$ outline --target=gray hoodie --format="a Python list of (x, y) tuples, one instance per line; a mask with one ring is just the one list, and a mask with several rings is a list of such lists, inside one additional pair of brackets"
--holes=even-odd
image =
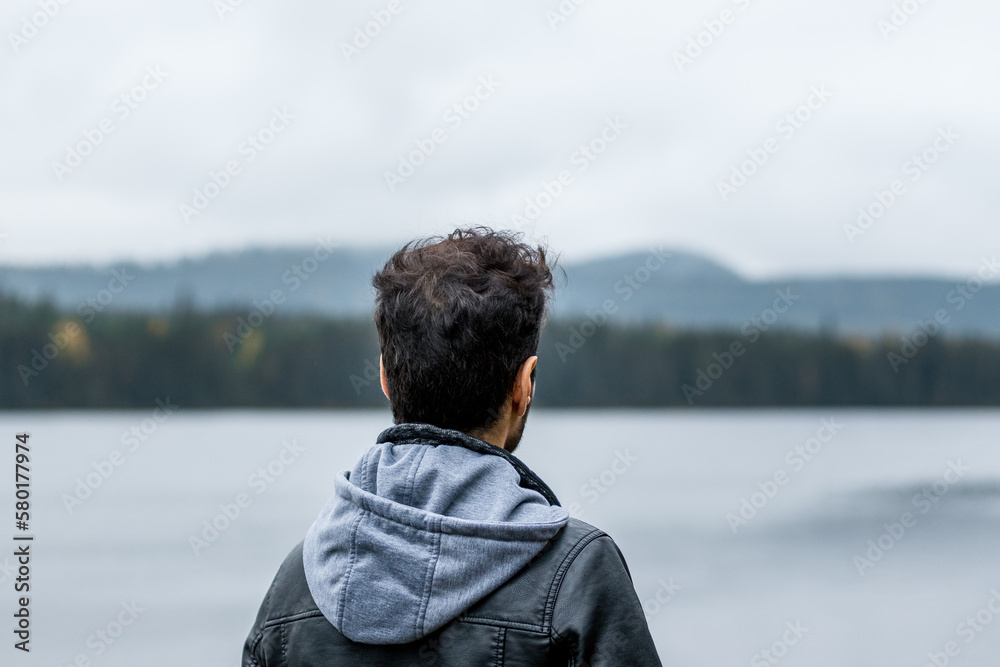
[(380, 434), (377, 444), (365, 452), (353, 470), (336, 475), (333, 495), (308, 532), (303, 545), (303, 561), (308, 588), (324, 616), (349, 640), (370, 644), (399, 644), (414, 641), (440, 628), (510, 579), (534, 558), (569, 519), (549, 490), (517, 459), (505, 451), (464, 434), (425, 425), (399, 425)]

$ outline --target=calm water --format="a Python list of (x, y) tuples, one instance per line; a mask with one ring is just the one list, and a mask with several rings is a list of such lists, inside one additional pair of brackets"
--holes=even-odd
[[(1000, 621), (986, 605), (1000, 606), (1000, 411), (734, 411), (710, 412), (613, 411), (537, 412), (532, 415), (519, 455), (548, 482), (577, 516), (610, 532), (625, 552), (664, 664), (694, 666), (743, 665), (921, 667), (935, 652), (939, 664), (994, 667), (1000, 658)], [(331, 492), (334, 473), (348, 467), (389, 421), (384, 412), (186, 411), (182, 408), (161, 425), (147, 420), (145, 439), (121, 441), (123, 433), (143, 426), (151, 411), (100, 413), (0, 413), (0, 432), (8, 441), (21, 428), (32, 432), (34, 491), (33, 652), (2, 664), (67, 665), (83, 654), (97, 667), (236, 666), (245, 636), (278, 564), (305, 531)], [(77, 484), (118, 450), (120, 465), (86, 499), (66, 509)], [(0, 568), (0, 607), (11, 626), (14, 598), (11, 577)], [(239, 516), (228, 522), (217, 514), (245, 493)], [(12, 508), (12, 480), (5, 474), (3, 508)], [(287, 440), (303, 450), (276, 463)], [(205, 540), (205, 522), (214, 520), (225, 529)], [(132, 623), (119, 631), (119, 616)], [(191, 535), (206, 541), (192, 547)]]

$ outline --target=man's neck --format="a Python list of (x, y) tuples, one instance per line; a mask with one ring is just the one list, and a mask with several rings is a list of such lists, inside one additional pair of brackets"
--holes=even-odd
[(484, 441), (497, 447), (503, 449), (507, 438), (509, 427), (504, 420), (498, 420), (489, 431), (474, 431), (467, 434), (471, 436)]

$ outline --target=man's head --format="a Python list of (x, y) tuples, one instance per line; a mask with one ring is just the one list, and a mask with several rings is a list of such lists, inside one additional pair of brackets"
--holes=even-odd
[(444, 237), (410, 243), (394, 254), (373, 278), (376, 295), (375, 321), (379, 337), (386, 388), (396, 423), (423, 422), (480, 436), (506, 420), (510, 422), (504, 443), (509, 451), (517, 445), (533, 391), (535, 355), (553, 281), (544, 248), (525, 245), (517, 234), (478, 227), (458, 230)]

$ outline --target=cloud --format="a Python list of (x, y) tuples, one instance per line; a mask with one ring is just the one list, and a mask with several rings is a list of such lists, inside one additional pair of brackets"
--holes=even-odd
[[(245, 0), (220, 19), (211, 0), (144, 3), (67, 3), (15, 53), (9, 47), (0, 65), (0, 121), (5, 129), (0, 262), (101, 261), (124, 257), (165, 258), (215, 249), (306, 242), (318, 232), (335, 233), (344, 243), (383, 243), (481, 221), (508, 226), (527, 198), (566, 168), (573, 153), (593, 138), (608, 117), (624, 118), (630, 128), (531, 227), (572, 258), (662, 243), (708, 252), (754, 277), (784, 273), (905, 272), (969, 273), (984, 249), (1000, 247), (992, 164), (1000, 147), (998, 75), (1000, 48), (989, 32), (1000, 10), (989, 2), (927, 3), (887, 38), (877, 26), (893, 14), (892, 2), (801, 3), (742, 0), (682, 4), (589, 0), (552, 29), (547, 11), (557, 11), (561, 3), (517, 1), (493, 5), (438, 1), (407, 2), (386, 22), (387, 1), (355, 4)], [(944, 126), (953, 126), (963, 137), (863, 239), (848, 244), (842, 228)], [(296, 117), (189, 226), (177, 210), (229, 160), (244, 159), (238, 147), (266, 126), (275, 108), (290, 109)], [(171, 74), (60, 183), (51, 166), (112, 112), (112, 104), (140, 82), (147, 67), (159, 65)], [(799, 106), (819, 84), (834, 94), (726, 203), (716, 187)], [(438, 127), (448, 138), (392, 193), (384, 175)], [(456, 128), (443, 119), (448, 109), (473, 94), (481, 76), (494, 76), (502, 85)], [(18, 33), (36, 5), (18, 2), (0, 11), (4, 33)], [(349, 63), (341, 47), (379, 16), (384, 23)], [(675, 63), (692, 39), (707, 44), (682, 72)], [(718, 27), (724, 9), (733, 20)]]

